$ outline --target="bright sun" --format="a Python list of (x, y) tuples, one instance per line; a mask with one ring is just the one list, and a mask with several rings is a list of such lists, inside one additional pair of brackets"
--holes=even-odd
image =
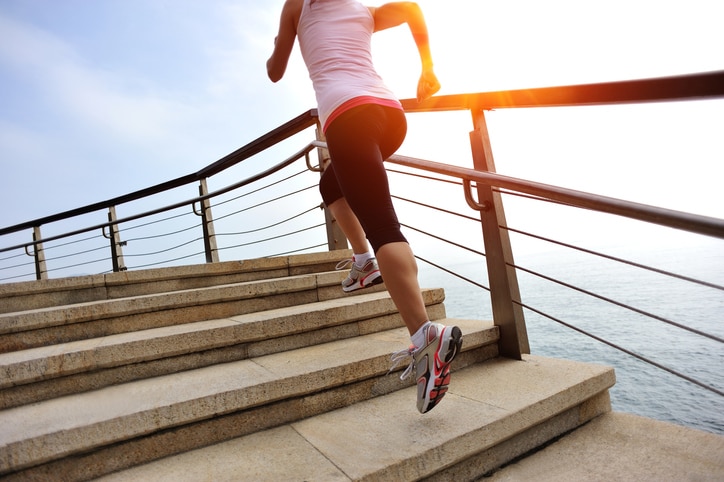
[[(459, 93), (470, 89), (465, 87), (465, 83), (482, 71), (482, 65), (470, 56), (473, 38), (480, 27), (475, 18), (481, 18), (483, 3), (478, 0), (451, 0), (443, 2), (436, 0), (417, 0), (425, 16), (429, 31), (435, 69), (442, 84), (441, 94)], [(401, 98), (411, 98), (415, 96), (417, 82), (420, 72), (420, 60), (408, 28), (402, 26), (377, 33), (373, 36), (373, 55), (376, 67), (388, 86)], [(370, 3), (362, 2), (370, 5), (381, 4), (385, 2)]]
[[(501, 0), (416, 0), (426, 16), (437, 75), (443, 85), (440, 94), (488, 91), (600, 82), (681, 74), (721, 69), (719, 46), (723, 42), (716, 0), (691, 0), (683, 10), (675, 2), (660, 4), (654, 13), (648, 3), (625, 0), (608, 0), (605, 5), (575, 0), (523, 0), (512, 2)], [(419, 63), (408, 28), (399, 27), (375, 34), (373, 45), (376, 63), (381, 75), (396, 94), (405, 98), (414, 96)], [(372, 6), (385, 2), (369, 0)]]

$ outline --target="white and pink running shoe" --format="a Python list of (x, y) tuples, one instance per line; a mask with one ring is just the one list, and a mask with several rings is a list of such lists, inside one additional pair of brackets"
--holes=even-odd
[(372, 258), (367, 261), (362, 268), (357, 268), (353, 258), (342, 261), (336, 265), (336, 269), (340, 270), (344, 269), (351, 264), (352, 266), (349, 274), (346, 279), (342, 281), (342, 288), (344, 292), (350, 292), (375, 285), (383, 282), (379, 268), (376, 259)]
[(411, 363), (399, 378), (404, 381), (414, 372), (416, 377), (417, 387), (417, 408), (419, 412), (424, 414), (436, 406), (442, 399), (447, 392), (450, 381), (450, 364), (461, 350), (462, 342), (462, 331), (456, 326), (447, 326), (437, 323), (431, 323), (425, 329), (425, 344), (420, 347), (411, 346), (392, 355), (393, 369), (403, 360), (407, 357), (412, 357)]

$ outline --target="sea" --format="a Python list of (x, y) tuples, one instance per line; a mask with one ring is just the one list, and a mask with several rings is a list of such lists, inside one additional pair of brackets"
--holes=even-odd
[[(616, 384), (610, 391), (613, 410), (630, 413), (724, 435), (724, 396), (718, 394), (564, 325), (570, 325), (646, 359), (724, 392), (724, 343), (672, 326), (668, 321), (724, 339), (724, 289), (697, 284), (586, 254), (554, 249), (549, 252), (523, 254), (515, 259), (515, 264), (539, 275), (517, 270), (522, 303), (533, 309), (523, 309), (532, 354), (607, 365), (615, 368)], [(680, 247), (619, 249), (614, 256), (724, 287), (724, 247), (718, 242), (694, 247)], [(420, 286), (444, 288), (446, 312), (449, 318), (492, 320), (492, 313), (488, 291), (420, 261)], [(458, 261), (444, 267), (484, 286), (488, 287), (483, 258)], [(550, 281), (538, 275), (560, 280), (577, 290)], [(593, 297), (588, 292), (618, 302), (621, 306)]]

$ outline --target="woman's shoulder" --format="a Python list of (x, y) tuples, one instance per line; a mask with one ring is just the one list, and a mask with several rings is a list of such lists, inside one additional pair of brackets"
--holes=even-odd
[(305, 0), (286, 0), (285, 2), (284, 9), (290, 13), (296, 14), (297, 16), (301, 13)]
[(282, 15), (290, 18), (295, 29), (298, 24), (304, 4), (305, 0), (286, 0), (282, 11)]

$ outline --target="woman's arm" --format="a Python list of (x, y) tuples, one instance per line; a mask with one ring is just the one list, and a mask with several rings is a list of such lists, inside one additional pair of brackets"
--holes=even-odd
[(288, 62), (296, 37), (296, 31), (303, 3), (302, 0), (286, 0), (281, 15), (278, 34), (274, 42), (274, 49), (272, 54), (266, 64), (268, 76), (272, 82), (277, 82), (282, 78), (286, 70)]
[(423, 14), (418, 4), (414, 2), (391, 2), (376, 8), (371, 7), (370, 11), (374, 19), (376, 32), (407, 23), (409, 27), (418, 50), (422, 66), (422, 72), (418, 83), (417, 94), (417, 100), (422, 101), (434, 95), (440, 88), (440, 84), (434, 72), (427, 27)]

